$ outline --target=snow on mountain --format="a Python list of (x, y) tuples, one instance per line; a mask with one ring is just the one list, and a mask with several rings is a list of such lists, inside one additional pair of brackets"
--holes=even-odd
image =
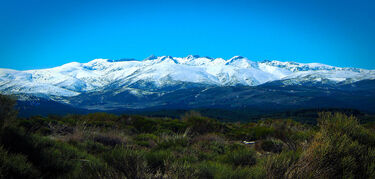
[(238, 56), (228, 59), (204, 57), (190, 55), (186, 57), (159, 56), (159, 57), (151, 56), (142, 61), (131, 59), (116, 60), (98, 59), (93, 60), (87, 63), (72, 62), (55, 68), (34, 70), (20, 71), (8, 69), (0, 69), (0, 92), (8, 94), (33, 94), (57, 96), (74, 96), (86, 92), (100, 91), (104, 89), (112, 88), (119, 89), (134, 89), (133, 93), (140, 94), (136, 88), (140, 86), (157, 89), (169, 85), (173, 85), (180, 84), (185, 82), (190, 83), (214, 86), (232, 86), (241, 85), (254, 86), (277, 80), (283, 80), (285, 84), (297, 84), (303, 82), (319, 82), (323, 81), (333, 83), (345, 82), (349, 83), (367, 79), (375, 79), (375, 71), (353, 68), (343, 68), (315, 63), (303, 64), (305, 63), (270, 61), (254, 62), (244, 57)]
[(308, 64), (303, 63), (289, 62), (271, 61), (264, 61), (260, 63), (267, 65), (280, 68), (286, 69), (292, 72), (305, 71), (311, 71), (330, 70), (336, 70), (345, 69), (343, 68), (330, 66), (328, 65), (317, 63), (306, 63)]

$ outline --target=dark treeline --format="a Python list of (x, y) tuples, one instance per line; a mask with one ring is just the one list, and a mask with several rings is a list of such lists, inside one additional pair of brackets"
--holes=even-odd
[[(316, 120), (316, 124), (304, 123), (292, 120), (290, 116), (303, 116), (299, 119), (308, 119), (299, 113), (287, 115), (273, 115), (254, 122), (228, 122), (203, 116), (196, 112), (188, 112), (178, 118), (158, 117), (150, 117), (138, 115), (117, 115), (105, 113), (95, 113), (83, 115), (47, 116), (36, 116), (25, 118), (17, 117), (17, 113), (14, 109), (15, 101), (0, 94), (0, 178), (7, 178), (375, 178), (375, 125), (370, 116), (343, 112), (338, 111), (330, 112), (307, 111)], [(362, 119), (366, 118), (365, 122), (361, 123), (354, 115)]]

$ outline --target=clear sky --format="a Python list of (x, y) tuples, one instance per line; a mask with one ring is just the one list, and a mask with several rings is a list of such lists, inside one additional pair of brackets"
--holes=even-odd
[(191, 54), (206, 56), (228, 58), (237, 55), (245, 56), (254, 61), (265, 60), (272, 60), (306, 62), (315, 62), (344, 67), (357, 67), (369, 69), (375, 69), (375, 0), (354, 0), (350, 1), (340, 0), (278, 0), (238, 1), (234, 0), (222, 1), (211, 1), (155, 0), (151, 1), (137, 0), (130, 1), (62, 0), (0, 0), (0, 68), (11, 68), (21, 70), (53, 67), (74, 61), (87, 62), (96, 58), (106, 58), (110, 59), (133, 58), (141, 60), (153, 54), (157, 56), (168, 55), (181, 57)]

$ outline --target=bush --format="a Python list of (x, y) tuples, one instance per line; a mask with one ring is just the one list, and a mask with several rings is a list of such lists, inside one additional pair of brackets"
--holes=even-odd
[(127, 178), (145, 178), (148, 172), (145, 158), (145, 154), (143, 151), (139, 151), (126, 148), (120, 146), (116, 146), (114, 149), (103, 154), (102, 158), (111, 166), (118, 172), (118, 176), (124, 176)]
[(196, 166), (196, 177), (199, 178), (213, 179), (214, 178), (230, 178), (228, 177), (232, 172), (232, 167), (228, 165), (216, 162), (212, 162), (208, 161), (210, 162), (202, 162), (197, 165)]
[(284, 119), (280, 120), (263, 120), (258, 122), (258, 126), (268, 127), (272, 129), (272, 134), (271, 132), (269, 136), (280, 140), (291, 150), (296, 150), (300, 147), (303, 147), (303, 144), (311, 139), (315, 133), (314, 131), (310, 129), (310, 127), (289, 119), (286, 120)]
[(202, 160), (205, 160), (214, 158), (225, 153), (226, 151), (227, 145), (225, 139), (215, 134), (208, 134), (204, 135), (198, 136), (193, 139), (192, 151), (193, 149), (197, 154), (198, 152), (198, 158)]
[(147, 165), (151, 172), (154, 173), (161, 172), (161, 174), (164, 174), (166, 169), (166, 166), (173, 160), (173, 156), (171, 152), (166, 150), (158, 150), (160, 151), (155, 151), (146, 153), (145, 158), (147, 162)]
[(109, 146), (106, 146), (100, 143), (89, 140), (87, 141), (86, 141), (82, 143), (78, 143), (77, 146), (78, 147), (82, 150), (86, 151), (91, 154), (99, 154), (107, 151), (111, 149), (110, 148)]
[(189, 112), (182, 117), (183, 119), (191, 129), (191, 132), (197, 134), (201, 134), (215, 132), (215, 131), (220, 132), (223, 127), (219, 122), (213, 119), (201, 116), (199, 113), (195, 112)]
[(135, 137), (135, 140), (142, 141), (147, 141), (149, 140), (156, 141), (158, 140), (158, 136), (157, 136), (153, 134), (149, 134), (145, 133), (147, 134), (140, 134)]
[(140, 134), (138, 135), (137, 135), (134, 139), (136, 143), (137, 144), (141, 146), (150, 147), (154, 147), (159, 138), (157, 138), (159, 137), (153, 134)]
[(205, 141), (201, 141), (194, 145), (192, 148), (197, 155), (198, 159), (201, 160), (212, 160), (212, 159), (217, 157), (220, 155), (225, 153), (226, 149), (226, 148), (225, 144), (214, 141), (209, 142)]
[(251, 131), (251, 135), (253, 136), (253, 140), (263, 139), (267, 137), (272, 136), (274, 132), (274, 129), (271, 127), (260, 126), (256, 126), (254, 127), (253, 127)]
[(184, 147), (187, 147), (189, 144), (189, 139), (187, 136), (183, 135), (176, 135), (178, 134), (170, 136), (169, 135), (163, 136), (161, 138), (158, 142), (156, 148), (157, 149), (176, 149)]
[(238, 140), (254, 140), (265, 139), (265, 138), (273, 136), (275, 131), (272, 127), (264, 126), (253, 126), (252, 123), (249, 127), (249, 125), (245, 125), (238, 127), (234, 127), (228, 132), (228, 136)]
[(224, 155), (223, 160), (223, 162), (236, 166), (250, 166), (256, 164), (256, 154), (254, 150), (252, 149), (244, 148), (233, 151), (229, 152), (228, 152)]
[(267, 175), (270, 178), (287, 178), (287, 172), (290, 168), (291, 166), (295, 164), (299, 157), (299, 153), (294, 151), (284, 151), (279, 154), (278, 154), (271, 156), (268, 157), (265, 162), (265, 167)]
[(277, 141), (271, 140), (263, 140), (260, 145), (263, 151), (271, 152), (276, 153), (280, 153), (282, 151), (283, 145), (282, 143)]
[(33, 150), (33, 145), (31, 136), (27, 135), (23, 129), (12, 127), (6, 127), (1, 131), (0, 136), (0, 141), (3, 146), (9, 151), (15, 153), (31, 154)]
[(94, 141), (100, 143), (104, 145), (111, 146), (121, 145), (125, 145), (125, 143), (119, 136), (113, 135), (97, 135), (94, 137)]
[(15, 103), (16, 105), (16, 100), (8, 96), (7, 96), (0, 94), (0, 129), (4, 127), (4, 125), (9, 125), (13, 119), (14, 120), (15, 120), (17, 116), (17, 112), (14, 108)]
[(196, 173), (197, 171), (195, 166), (193, 166), (193, 164), (187, 161), (177, 160), (175, 160), (171, 165), (167, 166), (166, 172), (165, 176), (169, 176), (166, 178), (171, 178), (186, 179), (197, 178), (197, 174)]
[(348, 117), (342, 114), (337, 114), (333, 115), (329, 113), (325, 113), (321, 115), (319, 122), (320, 130), (315, 136), (314, 140), (306, 151), (302, 155), (300, 159), (296, 164), (290, 175), (296, 177), (304, 178), (308, 177), (319, 178), (370, 178), (374, 177), (375, 155), (374, 156), (375, 135), (363, 127), (359, 125), (358, 121), (353, 117)]
[(1, 136), (1, 141), (5, 148), (12, 152), (20, 153), (26, 156), (29, 160), (40, 172), (43, 176), (48, 178), (53, 177), (77, 177), (81, 176), (104, 175), (106, 171), (105, 165), (97, 159), (83, 151), (81, 151), (77, 148), (64, 142), (52, 140), (46, 137), (42, 137), (37, 135), (31, 135), (25, 134), (22, 130), (14, 128), (5, 128)]
[(158, 124), (155, 120), (139, 116), (132, 116), (131, 124), (136, 128), (138, 132), (143, 133), (151, 133), (155, 132), (158, 128)]
[(97, 177), (105, 174), (107, 170), (105, 164), (93, 156), (89, 155), (85, 152), (79, 150), (73, 146), (67, 144), (63, 142), (55, 141), (49, 139), (44, 137), (37, 137), (33, 137), (34, 149), (34, 153), (33, 155), (37, 154), (37, 158), (33, 159), (39, 161), (34, 161), (34, 163), (37, 163), (42, 172), (44, 176), (49, 177), (59, 177), (63, 176), (76, 178), (77, 177)]
[(175, 133), (180, 133), (184, 132), (187, 128), (187, 124), (180, 120), (175, 119), (173, 120), (162, 120), (161, 124), (160, 124), (162, 129), (173, 131)]
[(102, 112), (99, 112), (95, 113), (91, 113), (84, 116), (83, 116), (81, 120), (88, 121), (115, 121), (119, 119), (119, 117), (113, 114), (106, 113)]
[(195, 176), (192, 178), (208, 178), (208, 179), (212, 178), (225, 179), (230, 178), (234, 179), (239, 178), (237, 179), (248, 178), (263, 178), (264, 175), (258, 171), (257, 171), (252, 168), (246, 167), (240, 167), (233, 169), (233, 167), (229, 165), (221, 163), (208, 161), (209, 162), (205, 161), (200, 163), (195, 166), (195, 173), (194, 171)]
[(38, 172), (29, 161), (28, 161), (26, 156), (19, 154), (11, 154), (7, 151), (1, 146), (0, 147), (0, 178), (38, 178), (39, 175)]

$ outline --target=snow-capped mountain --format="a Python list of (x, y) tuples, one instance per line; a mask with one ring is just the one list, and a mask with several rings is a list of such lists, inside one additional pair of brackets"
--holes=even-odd
[[(72, 62), (55, 68), (34, 70), (20, 71), (8, 69), (0, 69), (0, 92), (7, 94), (31, 94), (41, 96), (76, 96), (83, 93), (101, 91), (108, 89), (114, 89), (118, 92), (129, 90), (137, 94), (157, 91), (166, 87), (181, 86), (182, 83), (195, 84), (202, 86), (255, 86), (270, 82), (281, 80), (285, 84), (299, 84), (304, 82), (321, 83), (351, 83), (368, 79), (375, 79), (375, 70), (368, 70), (353, 68), (343, 68), (315, 63), (303, 64), (305, 63), (270, 61), (255, 62), (244, 57), (238, 56), (228, 59), (204, 57), (190, 55), (186, 57), (180, 57), (162, 56), (158, 57), (152, 56), (140, 61), (132, 59), (117, 60), (97, 59), (91, 61), (87, 63)], [(183, 88), (188, 88), (192, 85), (184, 85)]]
[(97, 111), (108, 111), (160, 109), (176, 108), (180, 109), (203, 108), (238, 108), (267, 109), (314, 108), (329, 107), (352, 108), (375, 112), (375, 70), (369, 70), (353, 68), (344, 68), (315, 63), (304, 64), (304, 63), (272, 61), (252, 61), (244, 57), (238, 56), (228, 59), (204, 57), (190, 55), (186, 57), (152, 56), (140, 61), (132, 59), (111, 60), (103, 59), (96, 59), (87, 63), (72, 62), (55, 68), (34, 70), (20, 71), (9, 69), (0, 69), (0, 93), (17, 95), (21, 113), (34, 114), (53, 112), (59, 109), (61, 113), (90, 110)]

